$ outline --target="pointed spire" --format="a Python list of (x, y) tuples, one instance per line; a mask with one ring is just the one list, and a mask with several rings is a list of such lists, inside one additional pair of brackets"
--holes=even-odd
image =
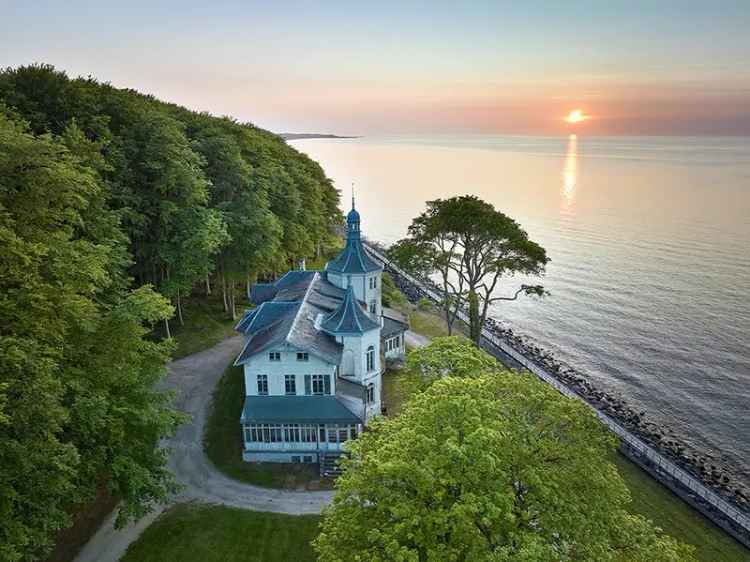
[(355, 191), (354, 182), (352, 182), (351, 192), (352, 202), (352, 210), (355, 210)]
[(325, 317), (321, 323), (321, 329), (325, 332), (332, 335), (360, 335), (366, 332), (381, 327), (378, 323), (371, 319), (363, 309), (356, 297), (354, 291), (353, 286), (349, 284), (343, 299), (338, 308)]

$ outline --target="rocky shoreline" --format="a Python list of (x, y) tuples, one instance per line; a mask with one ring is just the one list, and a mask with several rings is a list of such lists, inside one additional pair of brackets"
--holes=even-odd
[[(535, 362), (597, 409), (614, 419), (624, 427), (647, 443), (744, 512), (750, 513), (750, 489), (738, 482), (728, 470), (721, 467), (711, 454), (695, 451), (684, 443), (672, 432), (648, 420), (646, 411), (636, 411), (622, 399), (597, 388), (578, 371), (555, 359), (553, 355), (540, 347), (527, 337), (518, 334), (493, 319), (487, 319), (486, 328), (521, 354)], [(410, 302), (430, 297), (395, 271), (385, 266), (396, 285)], [(439, 288), (429, 281), (421, 281), (439, 293)]]

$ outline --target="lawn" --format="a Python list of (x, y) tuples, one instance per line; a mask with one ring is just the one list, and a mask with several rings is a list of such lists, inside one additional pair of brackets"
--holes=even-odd
[(632, 498), (631, 511), (649, 518), (666, 532), (678, 540), (694, 545), (696, 549), (696, 555), (699, 560), (707, 562), (747, 562), (750, 558), (750, 552), (722, 530), (677, 497), (670, 491), (653, 479), (642, 469), (619, 453), (613, 456), (613, 460), (631, 492)]
[[(196, 295), (184, 300), (183, 305), (183, 317), (186, 324), (181, 327), (176, 317), (170, 321), (170, 328), (177, 345), (173, 358), (178, 359), (211, 347), (226, 338), (235, 334), (234, 329), (236, 322), (227, 316), (223, 309), (221, 294), (215, 294), (210, 296)], [(242, 313), (238, 306), (238, 314)]]
[(204, 448), (208, 457), (217, 468), (233, 479), (257, 485), (272, 488), (317, 490), (315, 489), (332, 489), (333, 480), (319, 477), (319, 466), (314, 464), (249, 463), (242, 460), (242, 445), (239, 422), (245, 394), (243, 372), (242, 367), (228, 366), (214, 392), (211, 411), (207, 421), (204, 437)]
[(310, 543), (318, 533), (319, 516), (295, 516), (249, 511), (221, 506), (182, 504), (172, 508), (160, 516), (127, 551), (121, 562), (308, 562), (313, 562), (316, 558)]
[[(430, 337), (440, 337), (448, 335), (448, 328), (442, 312), (433, 306), (417, 305), (405, 301), (392, 303), (392, 307), (408, 316), (411, 330), (417, 333)], [(460, 321), (456, 321), (454, 325), (453, 335), (465, 335), (468, 331), (466, 325)]]

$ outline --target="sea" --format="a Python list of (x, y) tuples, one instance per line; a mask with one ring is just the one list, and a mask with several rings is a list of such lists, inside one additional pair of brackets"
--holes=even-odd
[[(557, 137), (473, 135), (390, 136), (349, 139), (304, 139), (289, 143), (319, 162), (341, 193), (343, 211), (348, 211), (352, 184), (366, 237), (388, 244), (404, 237), (411, 220), (425, 209), (425, 201), (463, 194), (477, 195), (520, 223), (532, 239), (544, 246), (551, 260), (541, 282), (551, 294), (543, 299), (526, 298), (493, 306), (491, 315), (586, 375), (596, 386), (617, 395), (678, 436), (692, 448), (709, 454), (741, 481), (750, 486), (750, 138), (678, 137), (592, 137), (583, 134)], [(497, 293), (510, 294), (527, 279), (505, 279)]]

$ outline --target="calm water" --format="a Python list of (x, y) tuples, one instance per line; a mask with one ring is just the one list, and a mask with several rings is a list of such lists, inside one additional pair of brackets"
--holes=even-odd
[[(456, 137), (372, 138), (349, 140), (303, 140), (292, 144), (320, 162), (348, 202), (351, 182), (356, 182), (357, 202), (366, 236), (389, 243), (403, 237), (412, 218), (423, 210), (425, 200), (471, 192), (518, 220), (534, 239), (546, 247), (551, 260), (544, 283), (553, 296), (541, 301), (527, 300), (501, 304), (493, 310), (493, 316), (529, 336), (604, 387), (648, 411), (651, 419), (665, 423), (693, 446), (714, 454), (750, 484), (750, 139), (682, 138), (574, 138), (474, 136)], [(507, 293), (521, 281), (506, 282)]]

